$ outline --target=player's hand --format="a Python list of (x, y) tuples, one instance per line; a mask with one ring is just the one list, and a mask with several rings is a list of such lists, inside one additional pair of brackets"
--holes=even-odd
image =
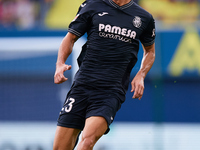
[(132, 89), (131, 87), (131, 92), (134, 92), (134, 94), (132, 98), (136, 99), (137, 98), (140, 100), (142, 98), (144, 90), (144, 78), (138, 73), (134, 78), (131, 83)]
[(61, 64), (58, 65), (56, 65), (56, 69), (54, 77), (54, 82), (55, 84), (59, 84), (65, 82), (67, 80), (69, 79), (64, 76), (64, 72), (67, 70), (70, 70), (71, 69), (71, 65)]

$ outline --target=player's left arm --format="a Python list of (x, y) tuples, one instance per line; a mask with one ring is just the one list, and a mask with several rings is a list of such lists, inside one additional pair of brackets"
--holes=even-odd
[(140, 69), (137, 73), (135, 77), (133, 79), (131, 83), (132, 89), (131, 87), (131, 92), (135, 91), (134, 92), (134, 94), (132, 98), (138, 98), (140, 100), (142, 98), (144, 90), (144, 80), (147, 74), (151, 68), (154, 62), (155, 58), (155, 43), (149, 46), (143, 46), (143, 50), (144, 50), (143, 56)]

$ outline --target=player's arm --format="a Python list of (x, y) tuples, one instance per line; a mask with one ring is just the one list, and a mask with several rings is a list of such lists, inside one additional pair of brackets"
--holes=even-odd
[(58, 54), (56, 65), (56, 69), (54, 77), (54, 83), (59, 84), (64, 82), (68, 79), (64, 76), (64, 72), (67, 70), (70, 70), (71, 69), (71, 65), (66, 65), (65, 63), (70, 54), (71, 54), (73, 47), (74, 44), (78, 38), (79, 37), (75, 35), (69, 32), (68, 32), (66, 36), (63, 39), (59, 49)]
[(155, 44), (154, 44), (150, 46), (143, 46), (143, 49), (144, 51), (142, 60), (140, 70), (139, 70), (134, 78), (131, 83), (132, 88), (131, 91), (132, 93), (134, 90), (134, 94), (132, 98), (138, 98), (140, 100), (142, 98), (144, 90), (144, 79), (151, 68), (154, 62), (155, 58)]

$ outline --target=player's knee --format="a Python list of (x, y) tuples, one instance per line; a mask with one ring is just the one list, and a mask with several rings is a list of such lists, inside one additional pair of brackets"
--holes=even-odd
[(84, 149), (88, 149), (88, 150), (93, 148), (98, 139), (99, 138), (93, 136), (91, 137), (86, 137), (82, 139), (82, 146)]
[(89, 149), (93, 148), (94, 145), (94, 141), (90, 139), (87, 139), (87, 138), (83, 140), (83, 147)]

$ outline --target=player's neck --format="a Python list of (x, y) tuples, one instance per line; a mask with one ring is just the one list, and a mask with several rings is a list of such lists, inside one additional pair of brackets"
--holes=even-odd
[(122, 6), (130, 2), (132, 0), (113, 0), (113, 3), (114, 1), (117, 5)]

